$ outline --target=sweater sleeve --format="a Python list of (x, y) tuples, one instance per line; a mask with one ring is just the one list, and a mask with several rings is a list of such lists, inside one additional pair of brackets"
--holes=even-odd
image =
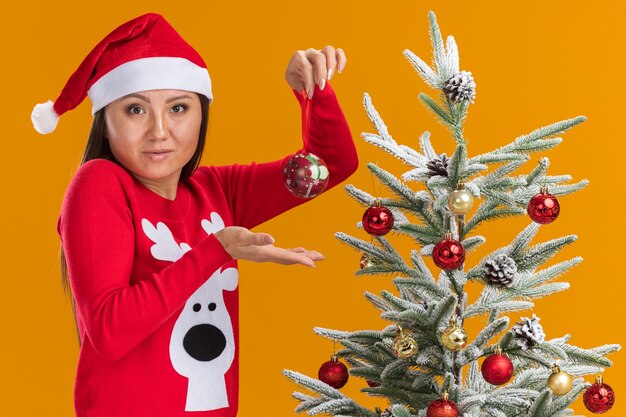
[[(284, 184), (283, 173), (284, 166), (295, 153), (271, 162), (259, 163), (254, 162), (248, 165), (237, 164), (225, 166), (213, 167), (230, 204), (234, 223), (250, 229), (292, 208), (310, 200), (294, 196)], [(358, 166), (358, 157), (349, 127), (331, 84), (327, 83), (323, 91), (316, 84), (314, 94), (311, 100), (311, 118), (308, 144), (298, 149), (310, 152), (322, 158), (329, 167), (329, 182), (325, 190), (329, 190), (342, 182), (355, 172)], [(300, 105), (303, 127), (304, 123), (306, 101), (297, 90), (292, 90)]]
[(81, 166), (68, 187), (57, 226), (67, 264), (70, 283), (76, 302), (76, 307), (90, 341), (97, 353), (107, 360), (113, 361), (118, 360), (149, 336), (183, 305), (190, 296), (220, 267), (233, 259), (213, 234), (207, 236), (177, 261), (133, 285), (130, 282), (134, 257), (135, 235), (132, 215), (120, 176), (113, 171), (109, 161), (95, 160)]

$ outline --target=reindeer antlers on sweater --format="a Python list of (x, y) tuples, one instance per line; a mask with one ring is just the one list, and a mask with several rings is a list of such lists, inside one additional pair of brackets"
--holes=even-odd
[(155, 243), (151, 248), (151, 253), (155, 259), (174, 262), (181, 258), (191, 247), (187, 243), (181, 242), (180, 245), (176, 242), (170, 229), (162, 222), (158, 222), (156, 227), (148, 220), (144, 218), (142, 221), (142, 227), (146, 235)]

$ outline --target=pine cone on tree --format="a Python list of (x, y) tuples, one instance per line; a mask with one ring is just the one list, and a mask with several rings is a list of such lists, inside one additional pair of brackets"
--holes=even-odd
[(394, 417), (394, 415), (391, 409), (389, 408), (387, 408), (383, 411), (380, 410), (380, 408), (376, 407), (375, 410), (379, 417)]
[(476, 85), (470, 72), (462, 71), (453, 76), (448, 80), (446, 82), (443, 88), (443, 91), (450, 100), (455, 103), (466, 101), (473, 103), (476, 94), (475, 91)]
[(510, 287), (512, 286), (514, 277), (517, 271), (517, 266), (514, 259), (506, 254), (501, 254), (485, 262), (485, 277), (487, 282), (500, 288)]
[(525, 317), (521, 317), (522, 321), (513, 326), (510, 331), (514, 333), (516, 342), (524, 351), (535, 346), (537, 344), (542, 343), (545, 339), (545, 334), (541, 325), (538, 323), (540, 319), (534, 313), (532, 319), (529, 319)]
[(447, 168), (449, 160), (446, 153), (442, 153), (437, 157), (427, 162), (426, 167), (428, 170), (427, 174), (429, 178), (430, 178), (436, 175), (447, 177), (448, 175)]

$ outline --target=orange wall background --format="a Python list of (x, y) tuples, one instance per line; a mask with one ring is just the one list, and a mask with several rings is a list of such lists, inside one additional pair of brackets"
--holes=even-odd
[[(572, 333), (571, 344), (589, 348), (607, 343), (626, 344), (623, 321), (624, 272), (621, 252), (625, 198), (619, 179), (625, 147), (619, 123), (623, 118), (624, 4), (617, 1), (423, 1), (267, 2), (244, 1), (236, 2), (131, 2), (114, 0), (104, 3), (66, 1), (3, 5), (3, 48), (2, 83), (7, 99), (2, 113), (2, 173), (8, 188), (1, 206), (3, 281), (0, 306), (2, 329), (0, 336), (0, 415), (15, 416), (73, 416), (73, 386), (78, 350), (71, 308), (60, 284), (56, 222), (64, 192), (79, 162), (90, 126), (90, 101), (63, 116), (55, 133), (42, 137), (33, 128), (29, 116), (34, 104), (55, 98), (80, 61), (102, 37), (122, 22), (148, 11), (161, 12), (206, 60), (215, 92), (204, 164), (273, 160), (300, 147), (300, 108), (283, 76), (287, 63), (295, 50), (330, 45), (343, 48), (348, 58), (346, 69), (331, 80), (351, 128), (360, 155), (361, 167), (347, 182), (374, 194), (390, 196), (379, 183), (374, 187), (365, 163), (371, 161), (398, 175), (408, 170), (398, 160), (361, 140), (360, 132), (375, 132), (362, 106), (363, 93), (368, 92), (395, 140), (417, 148), (419, 134), (430, 130), (436, 151), (452, 153), (454, 141), (417, 100), (418, 92), (434, 93), (418, 76), (401, 53), (406, 47), (430, 63), (427, 11), (435, 10), (444, 36), (452, 34), (459, 44), (461, 68), (472, 72), (477, 84), (477, 100), (470, 110), (465, 129), (470, 157), (498, 147), (541, 126), (582, 114), (589, 120), (566, 133), (560, 147), (533, 157), (519, 172), (528, 173), (543, 155), (551, 159), (549, 174), (571, 174), (576, 181), (587, 177), (591, 184), (583, 191), (560, 198), (562, 213), (558, 221), (541, 229), (534, 243), (573, 233), (580, 238), (553, 259), (553, 263), (579, 255), (586, 260), (561, 279), (571, 283), (571, 290), (537, 301), (535, 310), (549, 339)], [(272, 233), (281, 247), (303, 246), (320, 250), (328, 257), (315, 268), (241, 262), (241, 357), (240, 416), (293, 416), (298, 402), (290, 396), (299, 387), (281, 374), (284, 367), (315, 377), (321, 363), (331, 358), (333, 343), (312, 333), (315, 326), (344, 330), (380, 329), (388, 324), (362, 294), (387, 289), (397, 293), (389, 276), (355, 277), (360, 255), (334, 238), (336, 230), (367, 239), (366, 233), (355, 228), (364, 210), (339, 186), (322, 196), (255, 229)], [(467, 258), (470, 267), (488, 252), (509, 242), (530, 220), (522, 217), (483, 225), (478, 231), (488, 242)], [(625, 414), (626, 359), (620, 352), (608, 355), (615, 363), (603, 376), (617, 392), (617, 403), (609, 415)], [(385, 401), (359, 392), (366, 382), (355, 377), (341, 390), (367, 407), (386, 406)], [(389, 237), (406, 257), (414, 245), (406, 236)], [(470, 340), (487, 320), (475, 318), (466, 324)], [(580, 398), (575, 404), (576, 413), (589, 415)]]

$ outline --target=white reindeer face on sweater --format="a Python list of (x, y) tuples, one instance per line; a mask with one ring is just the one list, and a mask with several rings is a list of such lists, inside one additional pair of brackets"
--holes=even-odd
[[(185, 411), (204, 411), (213, 410), (229, 406), (224, 376), (232, 364), (235, 353), (235, 344), (231, 319), (223, 298), (223, 291), (234, 291), (238, 285), (238, 272), (236, 268), (229, 268), (215, 271), (197, 291), (189, 297), (174, 326), (170, 341), (169, 352), (173, 367), (179, 374), (188, 378), (188, 388)], [(144, 233), (155, 243), (151, 248), (151, 253), (155, 259), (177, 262), (191, 247), (183, 242), (177, 243), (168, 227), (160, 221), (155, 226), (145, 218), (141, 220)], [(200, 225), (208, 235), (224, 228), (224, 221), (218, 213), (212, 212), (209, 220), (203, 218)]]

